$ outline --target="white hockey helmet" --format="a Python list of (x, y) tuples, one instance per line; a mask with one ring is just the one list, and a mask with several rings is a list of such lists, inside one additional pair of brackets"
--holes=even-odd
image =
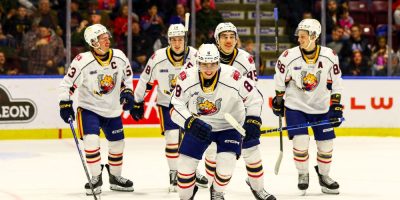
[(199, 48), (197, 53), (197, 57), (196, 61), (199, 63), (219, 63), (220, 59), (220, 54), (218, 48), (213, 44), (202, 44)]
[(168, 29), (168, 38), (180, 36), (185, 36), (185, 29), (184, 25), (180, 24), (171, 24)]
[(223, 23), (219, 23), (216, 28), (214, 33), (214, 37), (216, 41), (217, 44), (219, 44), (219, 37), (220, 33), (228, 31), (231, 31), (235, 33), (235, 36), (237, 40), (238, 38), (237, 28), (230, 22), (221, 22)]
[(295, 32), (295, 36), (299, 36), (298, 35), (299, 30), (303, 30), (308, 31), (308, 32), (310, 36), (315, 35), (317, 39), (321, 33), (321, 25), (319, 21), (315, 19), (303, 19), (298, 25), (298, 26)]
[(104, 26), (100, 24), (93, 24), (85, 29), (84, 34), (85, 41), (92, 47), (95, 48), (99, 48), (98, 37), (99, 36), (106, 33), (111, 37), (111, 35), (105, 26)]

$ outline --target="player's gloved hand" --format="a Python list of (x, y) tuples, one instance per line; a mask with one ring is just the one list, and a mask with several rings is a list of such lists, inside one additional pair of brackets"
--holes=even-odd
[(275, 96), (273, 99), (272, 103), (272, 107), (273, 113), (277, 116), (285, 117), (284, 116), (284, 107), (285, 99), (284, 101), (283, 97), (279, 97)]
[(130, 111), (130, 113), (132, 117), (135, 121), (138, 121), (143, 118), (144, 110), (144, 102), (138, 102), (140, 103), (134, 102), (133, 107)]
[(202, 141), (209, 142), (211, 142), (211, 137), (212, 127), (208, 124), (200, 119), (196, 118), (193, 116), (192, 116), (186, 120), (184, 126), (186, 134), (187, 133), (193, 134), (194, 136)]
[[(337, 118), (342, 118), (343, 116), (343, 105), (341, 104), (335, 103), (330, 106), (329, 112), (329, 116), (330, 120), (335, 120), (336, 122)], [(332, 126), (334, 127), (338, 127), (340, 126), (342, 122), (341, 121), (339, 122), (333, 123)]]
[(60, 115), (63, 120), (65, 123), (69, 123), (68, 119), (71, 117), (72, 117), (72, 120), (75, 120), (75, 113), (73, 109), (73, 101), (71, 100), (67, 101), (60, 101), (59, 105), (60, 107)]
[(246, 132), (246, 136), (244, 137), (244, 141), (248, 141), (254, 139), (259, 139), (260, 137), (261, 132), (260, 128), (262, 123), (260, 117), (250, 116), (246, 116), (245, 122), (243, 126)]
[(127, 89), (123, 89), (120, 94), (120, 104), (123, 104), (123, 110), (130, 110), (133, 106), (134, 102), (134, 98), (133, 93), (131, 89), (125, 88)]

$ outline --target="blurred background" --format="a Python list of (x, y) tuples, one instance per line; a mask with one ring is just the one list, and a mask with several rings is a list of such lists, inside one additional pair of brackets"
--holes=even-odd
[(255, 56), (259, 75), (273, 75), (275, 61), (277, 57), (275, 45), (275, 24), (273, 10), (276, 6), (279, 12), (278, 27), (279, 54), (286, 49), (297, 45), (297, 38), (293, 35), (297, 25), (303, 18), (316, 18), (322, 23), (323, 29), (319, 42), (335, 50), (339, 54), (341, 68), (344, 76), (400, 76), (399, 56), (400, 16), (400, 0), (131, 0), (0, 0), (0, 75), (63, 75), (70, 62), (78, 53), (89, 50), (83, 38), (84, 29), (91, 24), (100, 23), (106, 26), (113, 36), (112, 47), (122, 49), (129, 58), (135, 73), (139, 74), (154, 51), (168, 45), (166, 31), (170, 24), (184, 23), (184, 12), (191, 12), (189, 36), (189, 44), (196, 48), (204, 42), (213, 42), (213, 32), (217, 24), (227, 20), (237, 26), (240, 39), (238, 46)]

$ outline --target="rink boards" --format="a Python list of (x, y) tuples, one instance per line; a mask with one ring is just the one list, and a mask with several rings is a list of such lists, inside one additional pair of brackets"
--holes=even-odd
[[(65, 124), (59, 116), (58, 95), (58, 86), (61, 80), (61, 77), (48, 77), (32, 78), (30, 77), (8, 78), (0, 77), (0, 139), (31, 139), (54, 138), (67, 138), (72, 136), (67, 124)], [(400, 136), (400, 79), (344, 79), (344, 90), (342, 96), (342, 102), (345, 107), (344, 114), (346, 120), (337, 131), (338, 136)], [(161, 137), (160, 133), (158, 113), (156, 102), (156, 91), (152, 90), (146, 97), (145, 119), (138, 123), (133, 120), (128, 113), (122, 113), (121, 116), (126, 127), (125, 132), (127, 137)], [(259, 87), (264, 97), (265, 102), (262, 109), (263, 129), (271, 128), (275, 128), (278, 123), (277, 117), (274, 116), (271, 109), (271, 101), (274, 96), (273, 81), (271, 78), (259, 79)], [(135, 85), (138, 80), (134, 80)], [(268, 134), (274, 136), (277, 134)]]

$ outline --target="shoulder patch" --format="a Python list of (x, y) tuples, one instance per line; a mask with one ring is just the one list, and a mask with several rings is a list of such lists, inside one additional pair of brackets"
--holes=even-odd
[(254, 59), (252, 55), (249, 55), (248, 60), (250, 64), (254, 64)]
[(241, 78), (241, 73), (237, 70), (235, 70), (232, 75), (233, 79), (237, 81), (238, 80)]
[(151, 59), (154, 59), (156, 54), (155, 51), (151, 57)]
[(183, 81), (184, 80), (187, 78), (186, 72), (185, 71), (181, 71), (183, 72), (180, 72), (179, 77), (179, 79)]
[(288, 50), (285, 50), (284, 54), (283, 52), (283, 57), (287, 57), (288, 53), (289, 53)]
[(74, 58), (78, 61), (80, 61), (82, 58), (81, 54), (79, 54)]
[(336, 56), (337, 55), (336, 51), (332, 49), (333, 56), (334, 54)]

